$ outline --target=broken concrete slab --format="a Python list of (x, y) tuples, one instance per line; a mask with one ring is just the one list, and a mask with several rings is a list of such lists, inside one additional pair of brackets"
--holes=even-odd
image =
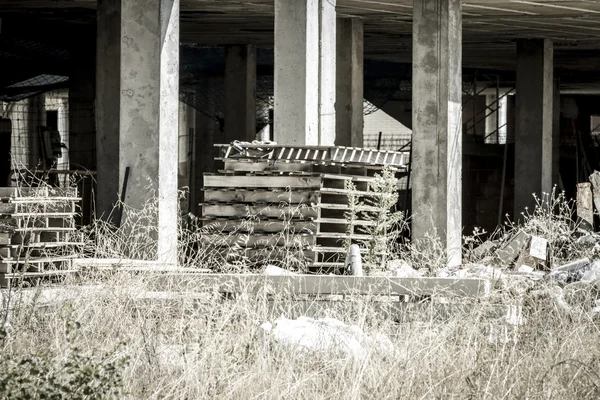
[(472, 256), (478, 259), (482, 258), (493, 252), (493, 251), (497, 249), (498, 245), (498, 244), (492, 241), (488, 240), (472, 250), (471, 253)]
[(522, 254), (526, 247), (530, 243), (531, 236), (525, 232), (521, 230), (508, 242), (503, 246), (499, 249), (498, 249), (496, 253), (501, 262), (507, 266), (511, 264)]

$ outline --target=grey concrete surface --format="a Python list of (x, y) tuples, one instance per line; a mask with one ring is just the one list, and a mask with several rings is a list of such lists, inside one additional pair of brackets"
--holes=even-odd
[(333, 145), (335, 138), (335, 107), (334, 103), (335, 95), (335, 43), (336, 31), (334, 1), (318, 0), (297, 1), (293, 0), (275, 0), (275, 54), (274, 89), (275, 105), (274, 140), (281, 144), (292, 145)]
[(462, 140), (461, 99), (462, 95), (461, 44), (462, 13), (460, 0), (416, 0), (414, 4), (413, 31), (413, 107), (412, 212), (412, 238), (417, 241), (424, 239), (429, 235), (436, 235), (441, 239), (447, 253), (449, 266), (461, 265), (461, 245), (462, 225), (461, 210)]
[(98, 176), (99, 212), (109, 212), (120, 191), (126, 168), (130, 168), (125, 201), (128, 206), (138, 209), (154, 196), (158, 196), (157, 227), (158, 260), (167, 263), (176, 263), (177, 233), (178, 108), (179, 102), (179, 0), (131, 0), (124, 2), (100, 1), (98, 14), (98, 101), (103, 103), (99, 106), (98, 147)]
[(362, 20), (355, 18), (340, 18), (337, 22), (337, 45), (336, 103), (336, 133), (335, 144), (340, 146), (363, 147), (363, 130), (364, 126), (363, 107), (364, 87), (363, 83), (364, 65), (364, 33)]
[(225, 128), (223, 143), (230, 143), (235, 140), (248, 141), (254, 140), (256, 136), (256, 47), (252, 45), (238, 45), (236, 46), (228, 46), (227, 50), (225, 72)]
[(543, 192), (550, 193), (552, 189), (553, 160), (553, 110), (554, 106), (553, 55), (553, 45), (551, 41), (544, 39), (518, 40), (517, 45), (516, 119), (515, 148), (515, 215), (516, 219), (527, 206), (531, 212), (536, 204), (532, 193), (541, 196)]

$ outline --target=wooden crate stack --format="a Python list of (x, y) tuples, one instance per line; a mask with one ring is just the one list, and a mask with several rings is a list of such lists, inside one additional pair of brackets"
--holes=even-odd
[(49, 277), (73, 272), (72, 260), (78, 255), (83, 242), (82, 237), (75, 227), (76, 206), (80, 199), (77, 195), (77, 190), (70, 188), (34, 187), (30, 188), (9, 187), (0, 189), (0, 286), (5, 287), (9, 285), (11, 280), (23, 278)]
[(216, 159), (224, 164), (218, 174), (204, 173), (204, 202), (202, 206), (202, 218), (204, 222), (204, 233), (201, 240), (203, 246), (210, 246), (228, 258), (238, 258), (251, 262), (267, 262), (286, 260), (286, 266), (290, 266), (290, 260), (307, 265), (311, 273), (343, 273), (347, 244), (367, 240), (371, 237), (362, 230), (375, 222), (358, 219), (350, 222), (346, 215), (350, 212), (348, 182), (353, 182), (355, 189), (352, 193), (362, 198), (377, 196), (370, 189), (370, 185), (387, 165), (399, 174), (406, 169), (407, 155), (403, 153), (340, 147), (297, 147), (270, 145), (235, 144), (219, 145), (222, 155)]

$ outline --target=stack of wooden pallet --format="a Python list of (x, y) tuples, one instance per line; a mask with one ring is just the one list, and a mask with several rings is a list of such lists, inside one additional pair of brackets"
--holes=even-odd
[(47, 277), (73, 272), (72, 261), (79, 253), (83, 242), (81, 234), (77, 232), (75, 225), (76, 207), (79, 200), (76, 189), (70, 189), (45, 187), (23, 188), (12, 187), (8, 188), (0, 188), (0, 286), (8, 286), (11, 280), (18, 278)]
[[(281, 259), (288, 266), (296, 261), (301, 265), (306, 265), (311, 273), (342, 273), (347, 244), (369, 240), (368, 228), (374, 221), (347, 218), (350, 208), (349, 196), (358, 196), (363, 199), (377, 196), (371, 190), (371, 184), (386, 166), (397, 172), (404, 171), (408, 156), (397, 152), (338, 147), (296, 147), (272, 145), (256, 145), (236, 143), (232, 145), (219, 145), (222, 155), (216, 159), (224, 164), (218, 174), (204, 174), (204, 202), (201, 207), (205, 234), (201, 236), (203, 244), (231, 258), (238, 258), (251, 262), (270, 262)], [(348, 182), (353, 184), (350, 191)]]

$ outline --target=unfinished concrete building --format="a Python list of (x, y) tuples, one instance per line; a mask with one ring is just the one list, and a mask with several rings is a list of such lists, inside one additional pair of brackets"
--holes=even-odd
[[(479, 226), (492, 231), (507, 213), (513, 216), (534, 205), (533, 193), (550, 192), (554, 184), (574, 196), (575, 184), (598, 166), (597, 139), (600, 54), (600, 1), (494, 0), (222, 0), (0, 0), (0, 79), (1, 123), (0, 186), (9, 186), (14, 168), (57, 169), (63, 177), (78, 170), (95, 188), (95, 208), (84, 189), (84, 220), (109, 213), (128, 176), (125, 203), (135, 208), (158, 194), (159, 259), (173, 263), (177, 237), (177, 189), (187, 185), (191, 191), (186, 208), (198, 214), (203, 173), (213, 169), (213, 144), (269, 139), (283, 145), (372, 147), (377, 142), (364, 137), (364, 115), (380, 109), (412, 131), (410, 145), (394, 148), (410, 154), (410, 185), (404, 180), (409, 195), (402, 206), (412, 213), (412, 237), (417, 240), (433, 230), (445, 241), (449, 265), (460, 264), (461, 235)], [(58, 131), (65, 146), (59, 158), (45, 142), (49, 131)], [(390, 138), (399, 132), (385, 131)]]

